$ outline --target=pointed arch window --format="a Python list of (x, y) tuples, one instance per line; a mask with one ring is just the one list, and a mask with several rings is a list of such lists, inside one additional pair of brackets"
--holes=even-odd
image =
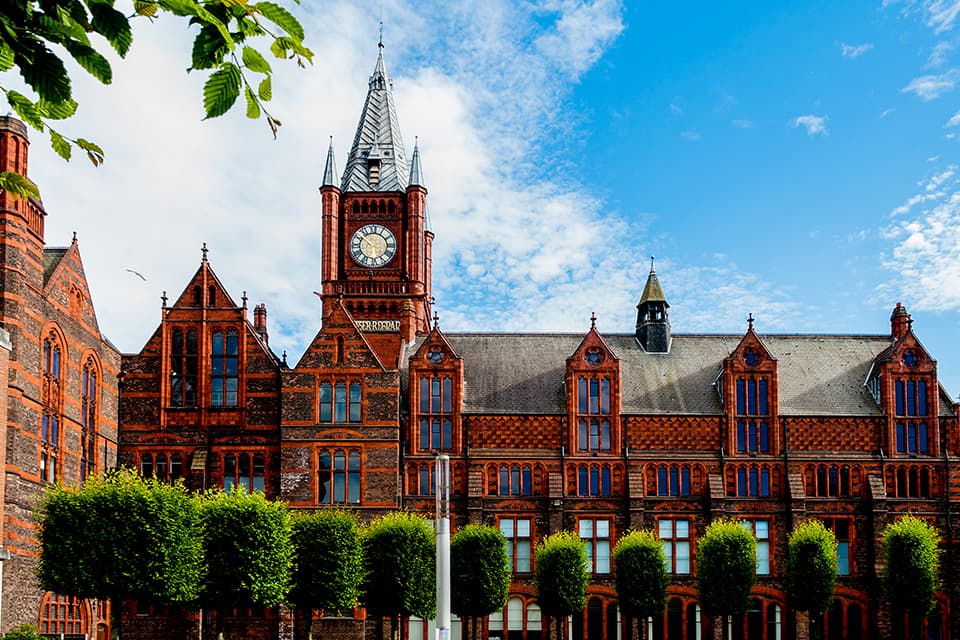
[(736, 379), (736, 399), (737, 451), (743, 453), (766, 453), (770, 451), (768, 384), (767, 379), (762, 377)]
[(894, 385), (895, 399), (894, 406), (896, 418), (896, 449), (898, 453), (918, 454), (930, 452), (930, 447), (927, 418), (928, 414), (928, 395), (927, 384), (925, 380), (905, 379), (897, 379)]
[(453, 380), (448, 376), (424, 376), (419, 379), (419, 447), (420, 451), (437, 450), (445, 451), (453, 449)]
[(238, 405), (239, 371), (239, 339), (238, 334), (234, 329), (225, 333), (217, 331), (212, 337), (211, 396), (211, 405), (215, 407), (234, 407)]
[(62, 391), (61, 370), (63, 351), (59, 336), (52, 330), (44, 339), (42, 344), (41, 423), (40, 475), (43, 482), (54, 483), (60, 475), (60, 450), (62, 414)]
[(170, 355), (170, 406), (188, 408), (197, 406), (197, 371), (198, 367), (197, 334), (195, 330), (186, 330), (176, 329), (172, 332)]
[(604, 376), (580, 376), (577, 380), (577, 409), (576, 413), (577, 431), (577, 450), (582, 451), (611, 451), (611, 388), (610, 379)]
[(81, 453), (80, 468), (81, 480), (85, 480), (89, 476), (96, 473), (97, 463), (98, 417), (99, 378), (98, 373), (98, 368), (94, 359), (90, 356), (84, 363), (81, 380)]

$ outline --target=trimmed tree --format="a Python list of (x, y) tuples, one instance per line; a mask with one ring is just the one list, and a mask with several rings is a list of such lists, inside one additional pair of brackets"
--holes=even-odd
[(261, 492), (248, 493), (240, 487), (228, 493), (217, 491), (208, 492), (201, 508), (206, 575), (202, 585), (201, 602), (206, 606), (217, 611), (216, 630), (218, 639), (223, 640), (223, 625), (225, 613), (231, 610), (274, 606), (284, 602), (289, 590), (293, 555), (291, 520), (287, 507), (281, 502), (268, 501)]
[(126, 470), (91, 478), (84, 485), (72, 488), (56, 485), (48, 489), (41, 502), (39, 540), (40, 555), (38, 575), (41, 589), (79, 598), (109, 599), (114, 602), (112, 627), (119, 633), (119, 601), (126, 599), (148, 599), (171, 603), (190, 603), (197, 597), (203, 565), (198, 500), (188, 494), (182, 483), (168, 485), (151, 478), (146, 480), (131, 471)]
[[(633, 630), (637, 620), (662, 614), (666, 604), (667, 590), (670, 580), (666, 567), (666, 560), (662, 542), (652, 530), (637, 530), (629, 532), (617, 542), (612, 555), (615, 569), (615, 584), (620, 611), (628, 617), (629, 629)], [(641, 625), (641, 638), (646, 625)]]
[(825, 527), (820, 520), (809, 519), (796, 526), (788, 538), (787, 579), (787, 590), (791, 603), (795, 609), (810, 612), (811, 638), (816, 619), (829, 608), (833, 600), (837, 569), (837, 544), (833, 533)]
[[(893, 611), (901, 615), (907, 612), (918, 619), (932, 610), (935, 604), (935, 593), (939, 586), (940, 544), (941, 538), (936, 529), (925, 521), (910, 514), (899, 518), (885, 528), (882, 538), (882, 553), (886, 564), (882, 578), (884, 591)], [(911, 636), (915, 630), (915, 625), (911, 625)]]
[(541, 541), (537, 546), (535, 556), (535, 585), (537, 593), (537, 600), (543, 615), (552, 620), (559, 640), (562, 632), (562, 619), (582, 611), (586, 602), (586, 589), (589, 578), (586, 553), (584, 541), (572, 532), (563, 531), (551, 535)]
[(470, 638), (476, 640), (478, 619), (503, 608), (507, 598), (512, 577), (506, 549), (507, 542), (499, 529), (485, 525), (469, 525), (456, 533), (451, 540), (451, 608), (464, 622), (463, 632), (470, 628)]
[(298, 514), (293, 518), (292, 537), (295, 555), (292, 584), (289, 599), (300, 611), (299, 619), (301, 626), (296, 637), (312, 639), (313, 609), (321, 609), (328, 613), (340, 614), (351, 609), (357, 605), (359, 588), (363, 575), (363, 566), (360, 533), (355, 514), (339, 510), (322, 510), (306, 514)]
[(402, 622), (412, 615), (425, 619), (432, 618), (436, 607), (436, 563), (434, 534), (428, 522), (420, 516), (407, 512), (398, 512), (385, 515), (372, 522), (362, 539), (363, 545), (365, 575), (363, 589), (365, 606), (377, 622), (377, 637), (383, 639), (383, 617), (391, 617), (391, 630), (396, 635)]
[(741, 521), (721, 518), (710, 524), (698, 542), (696, 555), (697, 567), (697, 581), (702, 609), (706, 614), (726, 617), (729, 624), (729, 616), (744, 614), (748, 609), (751, 589), (755, 581), (756, 561), (756, 540), (751, 532), (744, 527)]

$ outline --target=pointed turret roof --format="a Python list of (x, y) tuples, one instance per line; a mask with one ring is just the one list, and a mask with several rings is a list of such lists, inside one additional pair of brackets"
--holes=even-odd
[(337, 186), (336, 177), (335, 159), (333, 145), (331, 136), (322, 183), (321, 186)]
[(657, 275), (654, 269), (653, 260), (651, 257), (651, 267), (646, 284), (640, 299), (639, 304), (643, 304), (647, 302), (662, 302), (668, 305)]
[(419, 144), (416, 140), (412, 156), (409, 180), (409, 185), (414, 186), (424, 186), (422, 181), (423, 177), (420, 160)]
[[(369, 81), (369, 89), (341, 183), (341, 189), (345, 192), (372, 191), (403, 191), (407, 188), (409, 174), (392, 91), (392, 82), (387, 74), (383, 57), (383, 46), (381, 42), (378, 59)], [(369, 163), (371, 158), (379, 158), (379, 171), (374, 173), (379, 178), (371, 185)]]

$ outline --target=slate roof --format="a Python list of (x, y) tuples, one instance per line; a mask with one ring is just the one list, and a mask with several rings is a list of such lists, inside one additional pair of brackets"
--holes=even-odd
[[(565, 414), (563, 379), (567, 360), (581, 343), (584, 335), (574, 334), (443, 334), (464, 361), (464, 412), (479, 414)], [(880, 409), (863, 383), (876, 356), (891, 344), (891, 336), (762, 335), (761, 340), (779, 364), (780, 416), (881, 416)], [(629, 415), (722, 415), (722, 406), (714, 383), (722, 368), (722, 363), (738, 346), (743, 335), (673, 335), (670, 353), (645, 353), (631, 333), (602, 336), (621, 362), (622, 413)], [(942, 393), (940, 415), (949, 415), (950, 400)], [(422, 338), (409, 347), (408, 357), (422, 342)]]
[(45, 285), (53, 272), (68, 250), (68, 247), (49, 247), (44, 249), (44, 260), (43, 281)]
[[(368, 92), (341, 182), (341, 191), (346, 192), (379, 192), (404, 191), (408, 185), (409, 172), (392, 92), (392, 82), (387, 74), (381, 48), (376, 65), (370, 80)], [(369, 184), (368, 159), (374, 157), (380, 158), (379, 181), (374, 185)]]

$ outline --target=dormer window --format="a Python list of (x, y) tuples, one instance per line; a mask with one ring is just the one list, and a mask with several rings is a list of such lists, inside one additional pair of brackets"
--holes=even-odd
[(370, 159), (368, 162), (368, 177), (371, 187), (375, 187), (379, 183), (380, 171), (380, 161), (377, 159)]
[(736, 379), (736, 409), (737, 451), (743, 453), (770, 452), (769, 421), (768, 381), (763, 377)]
[(900, 379), (895, 381), (896, 449), (898, 453), (930, 453), (927, 417), (928, 413), (927, 383), (923, 380)]
[(576, 418), (578, 427), (577, 447), (579, 451), (611, 451), (611, 424), (610, 420), (611, 406), (610, 380), (606, 377), (596, 376), (580, 376), (577, 380), (577, 414)]

